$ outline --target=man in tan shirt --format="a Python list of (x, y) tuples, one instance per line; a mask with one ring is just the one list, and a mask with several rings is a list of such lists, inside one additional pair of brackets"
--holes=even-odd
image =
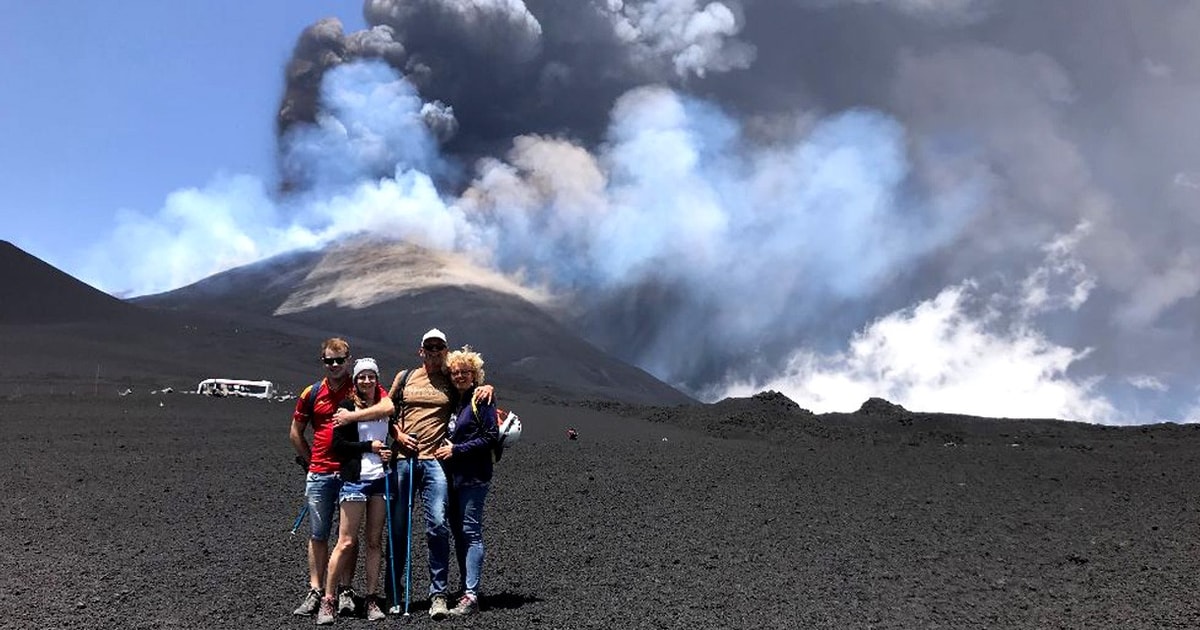
[[(396, 407), (397, 421), (392, 428), (399, 454), (417, 454), (413, 466), (414, 495), (419, 491), (424, 509), (430, 580), (429, 591), (431, 602), (429, 614), (435, 620), (448, 616), (447, 582), (450, 559), (450, 530), (446, 519), (447, 481), (440, 463), (434, 456), (436, 449), (444, 443), (447, 436), (447, 424), (457, 405), (457, 393), (446, 371), (447, 339), (443, 332), (435, 328), (424, 334), (418, 354), (423, 359), (420, 367), (398, 373), (393, 382), (389, 394)], [(404, 560), (404, 549), (409, 548), (404, 538), (408, 530), (408, 520), (411, 514), (408, 492), (410, 462), (401, 460), (396, 465), (396, 500), (392, 502), (392, 530), (390, 559), (396, 564), (394, 575), (400, 576)], [(486, 400), (493, 394), (490, 387), (477, 389), (477, 396)], [(390, 600), (397, 603), (403, 595), (392, 592)]]

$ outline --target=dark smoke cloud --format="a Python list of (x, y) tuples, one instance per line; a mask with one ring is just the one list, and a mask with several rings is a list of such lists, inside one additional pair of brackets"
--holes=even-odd
[[(986, 348), (1026, 359), (1064, 402), (1054, 412), (1127, 419), (1131, 411), (1177, 419), (1189, 415), (1200, 365), (1191, 355), (1200, 278), (1200, 50), (1200, 4), (1185, 0), (1134, 3), (1121, 0), (591, 0), (369, 0), (363, 9), (370, 29), (347, 35), (334, 20), (321, 21), (302, 33), (291, 62), (278, 124), (285, 157), (296, 129), (319, 124), (325, 73), (353, 61), (376, 60), (389, 65), (426, 102), (421, 113), (448, 166), (433, 176), (456, 221), (491, 237), (508, 235), (487, 262), (577, 296), (578, 318), (599, 344), (693, 391), (719, 395), (733, 382), (759, 386), (786, 375), (794, 390), (819, 397), (817, 382), (836, 388), (835, 372), (920, 400), (921, 387), (893, 385), (932, 377), (917, 370), (889, 381), (864, 366), (890, 362), (896, 335), (936, 320), (968, 354)], [(283, 173), (301, 191), (321, 184), (302, 169)]]
[(458, 120), (458, 134), (447, 146), (448, 151), (470, 157), (503, 152), (514, 137), (526, 133), (555, 134), (595, 142), (602, 134), (610, 107), (619, 95), (636, 86), (659, 81), (675, 82), (750, 65), (754, 47), (734, 39), (744, 20), (736, 3), (590, 1), (578, 2), (499, 0), (368, 0), (363, 9), (375, 46), (351, 46), (356, 34), (344, 36), (336, 20), (325, 20), (311, 27), (301, 37), (288, 72), (287, 88), (278, 124), (281, 134), (297, 122), (313, 122), (322, 71), (351, 59), (382, 58), (408, 78), (427, 99), (451, 104)]
[(285, 93), (280, 108), (277, 123), (281, 134), (294, 123), (313, 122), (318, 110), (318, 100), (321, 83), (328, 69), (354, 59), (379, 58), (394, 66), (401, 66), (406, 59), (404, 47), (396, 37), (391, 27), (380, 25), (346, 35), (340, 22), (335, 18), (326, 18), (308, 27), (300, 36), (285, 71)]

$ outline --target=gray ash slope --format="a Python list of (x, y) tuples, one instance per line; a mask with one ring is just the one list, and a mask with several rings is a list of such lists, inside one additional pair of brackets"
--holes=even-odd
[(483, 353), (500, 387), (564, 398), (620, 400), (652, 404), (692, 403), (692, 399), (636, 367), (613, 358), (564, 327), (542, 306), (531, 301), (537, 297), (501, 276), (450, 257), (401, 242), (359, 237), (341, 241), (319, 252), (292, 253), (218, 274), (192, 285), (166, 293), (135, 299), (137, 304), (165, 311), (236, 314), (252, 322), (272, 322), (332, 330), (363, 341), (363, 351), (413, 363), (420, 334), (434, 326), (446, 331), (453, 347), (467, 342)]
[[(1120, 428), (1099, 434), (1063, 422), (1066, 437), (1013, 446), (1002, 439), (959, 443), (898, 439), (892, 418), (854, 415), (853, 423), (789, 413), (786, 398), (760, 396), (712, 405), (663, 408), (602, 403), (578, 404), (535, 397), (510, 401), (526, 421), (526, 434), (500, 464), (488, 507), (484, 613), (474, 620), (437, 624), (421, 615), (428, 603), (420, 594), (410, 625), (505, 628), (726, 627), (904, 628), (1197, 627), (1200, 611), (1193, 599), (1200, 563), (1195, 541), (1200, 525), (1192, 481), (1200, 459), (1200, 434), (1187, 428)], [(13, 544), (0, 558), (0, 584), (9, 599), (5, 621), (13, 627), (307, 628), (313, 621), (290, 616), (305, 584), (303, 537), (288, 536), (303, 484), (286, 440), (287, 406), (263, 401), (210, 399), (198, 396), (135, 394), (127, 397), (0, 398), (7, 436), (0, 449), (11, 470), (1, 479), (0, 536)], [(64, 453), (87, 465), (65, 467), (66, 474), (45, 474), (45, 464)], [(975, 429), (971, 418), (946, 420), (978, 434), (1022, 429)], [(419, 561), (413, 590), (425, 592), (424, 561)], [(1079, 435), (1093, 435), (1090, 450), (1073, 446)], [(339, 620), (337, 627), (369, 627), (363, 620)], [(567, 427), (578, 429), (578, 441), (564, 438)]]
[[(198, 380), (211, 377), (270, 379), (286, 390), (297, 391), (320, 374), (317, 349), (321, 340), (335, 335), (348, 338), (358, 356), (374, 355), (388, 373), (420, 362), (415, 352), (420, 334), (434, 325), (444, 329), (456, 344), (469, 341), (484, 352), (497, 384), (506, 390), (577, 399), (624, 400), (656, 404), (693, 402), (690, 398), (643, 371), (615, 359), (570, 332), (521, 295), (472, 284), (447, 284), (461, 277), (444, 273), (443, 261), (392, 243), (352, 240), (323, 252), (297, 252), (221, 274), (176, 291), (124, 302), (91, 287), (7, 243), (0, 243), (0, 261), (16, 280), (0, 290), (0, 340), (8, 355), (23, 358), (0, 365), (0, 393), (52, 393), (194, 388)], [(352, 297), (363, 286), (374, 301), (366, 305), (323, 299), (346, 289)], [(358, 253), (367, 249), (376, 275), (361, 283)], [(407, 277), (443, 277), (443, 283), (407, 283)], [(503, 278), (483, 276), (484, 281), (509, 290)], [(401, 289), (389, 285), (393, 278), (401, 279)]]

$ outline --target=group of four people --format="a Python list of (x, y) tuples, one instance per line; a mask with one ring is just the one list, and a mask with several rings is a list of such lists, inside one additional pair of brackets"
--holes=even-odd
[[(366, 617), (372, 620), (384, 619), (386, 602), (400, 602), (393, 580), (386, 580), (384, 595), (380, 588), (384, 523), (391, 518), (388, 574), (400, 575), (410, 546), (406, 538), (411, 510), (409, 488), (421, 497), (425, 519), (429, 574), (430, 616), (435, 619), (477, 612), (484, 548), (482, 534), (484, 504), (492, 477), (492, 451), (499, 439), (492, 387), (484, 384), (483, 358), (468, 347), (448, 353), (446, 334), (434, 328), (424, 335), (418, 352), (423, 365), (397, 374), (389, 391), (382, 388), (378, 363), (371, 358), (352, 359), (348, 342), (337, 337), (325, 341), (320, 349), (326, 377), (301, 392), (292, 416), (290, 441), (307, 468), (305, 493), (311, 531), (308, 546), (309, 590), (295, 615), (317, 615), (318, 625), (332, 624), (337, 613), (355, 614), (355, 600), (351, 584), (357, 561), (357, 539), (365, 519), (366, 567)], [(450, 609), (449, 574), (450, 539), (452, 529), (460, 583), (456, 605)], [(328, 544), (334, 509), (340, 503), (338, 540), (330, 556)], [(312, 444), (305, 439), (306, 427), (312, 426)]]

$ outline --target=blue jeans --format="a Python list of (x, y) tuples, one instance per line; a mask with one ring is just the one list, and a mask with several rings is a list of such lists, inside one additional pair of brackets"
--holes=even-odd
[(453, 487), (449, 490), (449, 505), (450, 519), (460, 577), (463, 581), (463, 592), (475, 595), (479, 593), (481, 573), (485, 552), (483, 536), (484, 506), (489, 484)]
[[(424, 511), (430, 582), (429, 595), (446, 594), (449, 564), (450, 531), (446, 518), (447, 484), (443, 470), (439, 462), (433, 459), (415, 460), (414, 495), (419, 493)], [(391, 551), (388, 556), (394, 564), (398, 590), (403, 589), (405, 553), (409, 546), (406, 540), (411, 512), (408, 489), (410, 460), (397, 460), (396, 465), (395, 483), (391, 508), (392, 534), (389, 543)], [(393, 594), (392, 602), (402, 601), (403, 591)]]
[(336, 473), (325, 474), (315, 473), (307, 473), (306, 478), (305, 496), (308, 506), (308, 511), (311, 540), (326, 541), (330, 535), (332, 522), (342, 485), (342, 481)]

